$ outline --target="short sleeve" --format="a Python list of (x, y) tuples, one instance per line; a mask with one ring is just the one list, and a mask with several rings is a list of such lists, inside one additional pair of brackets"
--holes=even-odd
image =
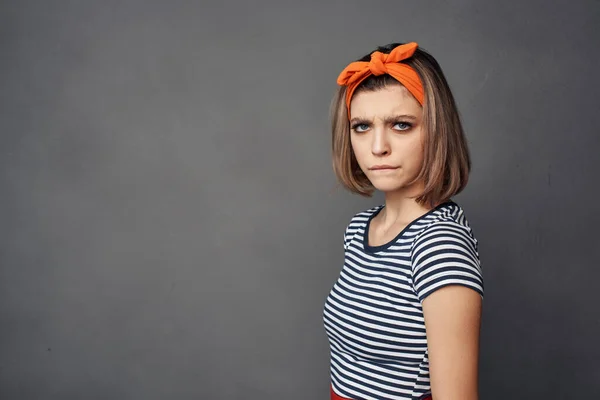
[(418, 236), (413, 245), (411, 255), (411, 259), (414, 289), (421, 303), (428, 296), (435, 291), (445, 286), (452, 285), (460, 285), (468, 287), (476, 291), (483, 297), (484, 288), (482, 272), (477, 247), (477, 240), (473, 237), (469, 228), (453, 221), (439, 221), (428, 227)]

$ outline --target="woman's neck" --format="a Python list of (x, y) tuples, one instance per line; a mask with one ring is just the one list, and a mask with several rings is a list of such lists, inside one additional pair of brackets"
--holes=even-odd
[(418, 190), (404, 191), (389, 192), (385, 193), (385, 208), (380, 212), (382, 226), (391, 226), (397, 223), (408, 223), (425, 214), (433, 208), (419, 203), (414, 199), (418, 193), (422, 193), (422, 187), (418, 188)]

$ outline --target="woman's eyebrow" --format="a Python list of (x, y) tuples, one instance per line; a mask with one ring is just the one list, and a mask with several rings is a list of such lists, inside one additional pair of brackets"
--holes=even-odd
[(367, 118), (359, 117), (355, 117), (351, 119), (350, 122), (351, 125), (357, 124), (359, 123), (366, 124), (370, 122)]
[[(388, 124), (393, 122), (397, 122), (400, 120), (409, 120), (416, 121), (417, 117), (413, 115), (409, 114), (395, 114), (393, 115), (387, 116), (383, 118), (384, 123)], [(351, 125), (352, 124), (362, 123), (366, 124), (371, 122), (370, 119), (362, 117), (355, 117), (350, 120)]]
[(389, 123), (396, 122), (400, 120), (409, 120), (416, 121), (417, 117), (413, 115), (407, 114), (400, 114), (396, 115), (390, 116), (384, 118), (384, 123)]

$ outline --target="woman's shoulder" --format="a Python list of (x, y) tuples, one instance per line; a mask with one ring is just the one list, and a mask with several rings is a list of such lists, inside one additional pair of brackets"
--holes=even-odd
[(369, 220), (371, 218), (383, 208), (383, 205), (377, 205), (371, 207), (367, 209), (364, 209), (356, 213), (352, 216), (348, 225), (357, 224), (366, 224)]
[(422, 241), (429, 237), (435, 236), (438, 237), (446, 235), (457, 236), (462, 236), (477, 245), (477, 240), (474, 235), (473, 230), (467, 218), (465, 211), (460, 205), (453, 201), (449, 201), (437, 207), (428, 220), (415, 235), (415, 242)]
[(369, 221), (376, 213), (380, 211), (383, 205), (377, 205), (360, 211), (355, 213), (351, 218), (349, 222), (346, 227), (344, 235), (344, 247), (347, 247), (347, 245), (355, 236), (359, 232), (364, 230)]

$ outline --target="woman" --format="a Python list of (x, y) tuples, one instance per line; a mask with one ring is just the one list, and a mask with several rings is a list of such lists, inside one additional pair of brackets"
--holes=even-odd
[(370, 197), (376, 189), (384, 193), (385, 203), (354, 215), (346, 229), (343, 242), (345, 253), (343, 268), (325, 302), (324, 322), (331, 350), (331, 399), (395, 399), (478, 400), (478, 369), (480, 325), (484, 287), (477, 242), (462, 209), (452, 198), (466, 187), (470, 167), (470, 157), (456, 105), (441, 68), (433, 57), (418, 47), (416, 43), (400, 44), (394, 43), (380, 48), (344, 69), (338, 79), (339, 89), (332, 103), (333, 167), (340, 182), (352, 192)]

